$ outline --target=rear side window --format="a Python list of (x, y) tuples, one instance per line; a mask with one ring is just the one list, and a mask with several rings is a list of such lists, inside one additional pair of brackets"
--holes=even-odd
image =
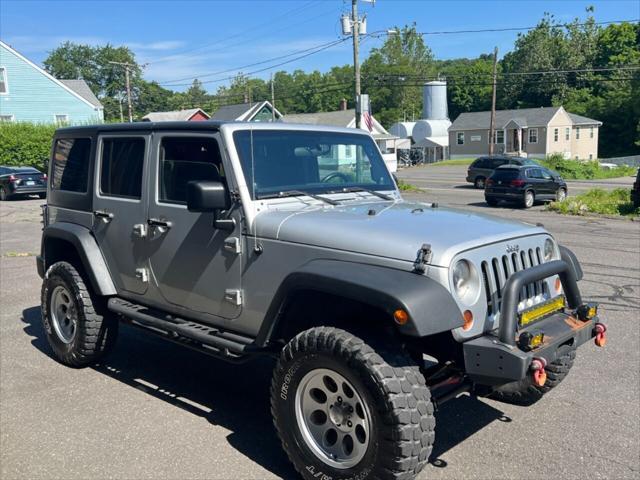
[(519, 177), (520, 172), (516, 169), (497, 169), (492, 175), (491, 177), (496, 180), (507, 181), (515, 179)]
[(486, 158), (479, 158), (473, 162), (472, 167), (477, 168), (488, 168), (488, 159)]
[(51, 185), (53, 189), (66, 191), (83, 193), (87, 192), (89, 161), (90, 163), (91, 138), (65, 138), (56, 140), (53, 157), (53, 161), (52, 180)]
[(499, 167), (508, 163), (508, 160), (506, 159), (491, 159), (491, 164), (489, 168), (491, 168), (495, 169)]
[(217, 141), (213, 138), (205, 137), (166, 137), (161, 140), (160, 151), (160, 170), (159, 201), (169, 203), (186, 203), (186, 189), (188, 181), (220, 181), (224, 176), (221, 160), (221, 156)]
[(137, 199), (141, 199), (142, 183), (142, 176), (145, 152), (145, 139), (138, 137), (132, 138), (104, 138), (102, 144), (100, 192), (105, 195)]

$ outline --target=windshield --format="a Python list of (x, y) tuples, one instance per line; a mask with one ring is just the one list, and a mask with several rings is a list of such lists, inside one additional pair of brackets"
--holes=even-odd
[(371, 137), (359, 134), (299, 131), (251, 130), (241, 130), (234, 133), (234, 140), (244, 173), (252, 198), (257, 199), (272, 196), (277, 193), (294, 190), (313, 193), (326, 193), (356, 187), (375, 190), (395, 190), (395, 185)]

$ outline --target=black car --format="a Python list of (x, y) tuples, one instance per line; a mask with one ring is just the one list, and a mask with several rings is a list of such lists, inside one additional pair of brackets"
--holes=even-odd
[(635, 209), (636, 208), (640, 208), (640, 168), (637, 173), (636, 179), (632, 187), (631, 194), (631, 201)]
[(479, 189), (484, 188), (486, 179), (489, 178), (495, 169), (503, 165), (534, 166), (540, 166), (537, 162), (528, 158), (507, 156), (503, 155), (496, 155), (492, 156), (485, 156), (477, 158), (468, 168), (467, 177), (467, 182), (473, 183), (475, 187)]
[(485, 189), (485, 201), (491, 206), (495, 206), (501, 200), (516, 202), (526, 208), (533, 206), (536, 201), (554, 200), (563, 201), (567, 195), (567, 184), (557, 173), (540, 166), (529, 166), (505, 165), (496, 169), (492, 175), (487, 179)]
[(0, 166), (0, 200), (4, 201), (14, 197), (25, 195), (37, 195), (41, 198), (45, 198), (47, 189), (47, 175), (32, 167), (20, 167)]

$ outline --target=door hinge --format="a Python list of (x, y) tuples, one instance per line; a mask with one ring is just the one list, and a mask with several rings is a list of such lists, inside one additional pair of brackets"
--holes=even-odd
[(224, 240), (224, 249), (229, 252), (237, 254), (241, 254), (241, 248), (240, 239), (237, 237), (230, 237)]
[(225, 300), (237, 306), (238, 306), (242, 305), (242, 299), (241, 290), (233, 289), (228, 289), (226, 290), (225, 291), (225, 297), (224, 295)]
[(137, 268), (135, 272), (135, 275), (141, 282), (146, 283), (148, 282), (148, 270), (145, 268)]
[(145, 238), (147, 235), (148, 229), (146, 224), (135, 224), (133, 227), (133, 232), (135, 236), (141, 238)]

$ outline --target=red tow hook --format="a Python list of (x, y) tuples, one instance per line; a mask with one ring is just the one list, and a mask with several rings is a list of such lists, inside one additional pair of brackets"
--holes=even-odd
[(547, 375), (545, 368), (548, 364), (544, 358), (534, 358), (531, 363), (530, 368), (532, 370), (532, 374), (533, 380), (535, 385), (542, 387), (546, 383)]
[(607, 338), (606, 334), (607, 328), (605, 324), (601, 323), (596, 323), (594, 330), (596, 334), (595, 339), (595, 344), (599, 347), (604, 347), (607, 342)]

